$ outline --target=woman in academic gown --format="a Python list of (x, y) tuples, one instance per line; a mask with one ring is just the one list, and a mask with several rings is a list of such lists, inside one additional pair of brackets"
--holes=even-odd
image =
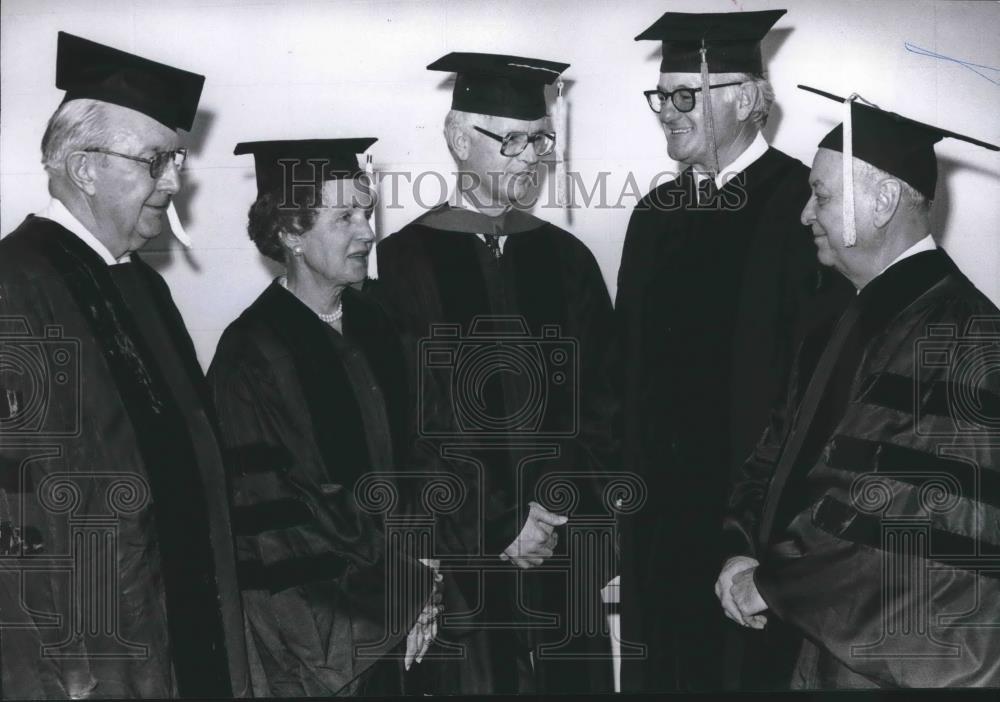
[[(284, 264), (287, 269), (224, 332), (209, 372), (224, 443), (228, 451), (234, 529), (255, 696), (295, 697), (341, 694), (393, 694), (402, 692), (402, 665), (420, 658), (436, 632), (435, 574), (417, 560), (387, 545), (378, 516), (365, 510), (364, 498), (355, 495), (356, 482), (371, 473), (392, 470), (394, 449), (405, 423), (404, 406), (393, 393), (405, 387), (397, 339), (376, 304), (350, 286), (363, 282), (374, 237), (370, 226), (371, 198), (359, 177), (355, 155), (366, 150), (375, 139), (240, 143), (235, 153), (254, 153), (259, 196), (249, 210), (249, 235), (263, 254)], [(321, 168), (313, 186), (292, 185), (280, 160), (300, 159), (296, 168)]]

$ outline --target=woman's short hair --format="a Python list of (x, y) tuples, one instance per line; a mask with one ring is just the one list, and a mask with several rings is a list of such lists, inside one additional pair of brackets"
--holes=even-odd
[(271, 259), (281, 263), (285, 263), (285, 249), (280, 238), (280, 233), (284, 232), (299, 235), (311, 229), (314, 225), (322, 203), (322, 189), (317, 190), (315, 202), (310, 202), (310, 206), (301, 206), (297, 203), (286, 202), (285, 193), (280, 189), (265, 192), (259, 196), (248, 210), (248, 235), (261, 253)]
[[(262, 254), (278, 262), (285, 263), (285, 248), (282, 244), (280, 237), (281, 232), (300, 235), (314, 227), (320, 208), (325, 206), (322, 187), (315, 189), (315, 198), (305, 198), (298, 196), (296, 201), (286, 202), (286, 192), (280, 187), (260, 194), (248, 210), (248, 234)], [(374, 195), (368, 186), (367, 176), (361, 172), (351, 177), (362, 191), (369, 194), (372, 199), (370, 206), (374, 206)], [(309, 206), (301, 204), (308, 201)]]

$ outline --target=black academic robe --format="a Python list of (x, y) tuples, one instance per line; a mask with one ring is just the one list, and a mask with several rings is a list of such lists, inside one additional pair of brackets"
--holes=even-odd
[[(459, 478), (465, 498), (459, 505), (436, 511), (435, 547), (449, 575), (442, 642), (464, 647), (463, 659), (436, 661), (437, 680), (427, 682), (431, 691), (465, 693), (598, 691), (611, 689), (610, 647), (598, 592), (613, 574), (613, 514), (604, 503), (601, 472), (616, 464), (611, 422), (615, 409), (610, 382), (612, 355), (612, 307), (596, 261), (585, 245), (566, 231), (517, 210), (493, 220), (473, 211), (442, 206), (425, 214), (378, 245), (380, 278), (369, 286), (390, 313), (406, 341), (418, 441), (410, 455), (410, 469), (441, 472)], [(541, 569), (522, 571), (497, 557), (519, 535), (532, 500), (571, 518), (569, 526), (561, 528), (557, 555)], [(502, 256), (497, 259), (476, 233), (506, 234)], [(570, 544), (583, 545), (587, 528), (601, 546), (589, 557), (569, 550)], [(586, 623), (568, 620), (571, 606), (590, 617)]]
[(334, 330), (276, 281), (223, 333), (208, 374), (229, 459), (237, 553), (255, 696), (288, 697), (402, 693), (402, 642), (430, 595), (432, 572), (394, 544), (387, 545), (379, 510), (379, 499), (394, 490), (390, 481), (366, 487), (358, 484), (393, 469), (394, 441), (403, 426), (405, 382), (399, 343), (387, 319), (375, 303), (351, 288), (343, 291), (343, 335)]
[(192, 344), (164, 281), (134, 253), (132, 263), (109, 266), (79, 238), (51, 220), (30, 216), (0, 244), (0, 320), (2, 324), (0, 379), (0, 591), (2, 691), (3, 697), (60, 698), (88, 693), (96, 697), (223, 697), (250, 693), (223, 467), (203, 378)]
[(1000, 551), (1000, 446), (997, 442), (1000, 384), (995, 369), (1000, 311), (972, 285), (942, 250), (917, 254), (894, 265), (863, 288), (833, 329), (819, 330), (805, 341), (786, 393), (734, 489), (726, 529), (727, 553), (756, 556), (755, 584), (769, 608), (768, 629), (776, 619), (800, 634), (800, 656), (790, 683), (796, 688), (1000, 686), (1000, 581), (997, 576)]
[(619, 273), (616, 312), (622, 346), (623, 447), (625, 469), (639, 473), (647, 484), (647, 503), (638, 514), (623, 519), (622, 641), (647, 647), (645, 656), (625, 657), (622, 666), (623, 691), (707, 690), (735, 686), (739, 677), (739, 639), (748, 636), (726, 621), (712, 590), (719, 570), (721, 523), (730, 481), (767, 423), (767, 413), (781, 395), (791, 361), (808, 325), (840, 310), (853, 291), (841, 277), (824, 275), (808, 230), (799, 223), (800, 213), (809, 196), (808, 169), (798, 161), (772, 148), (713, 196), (699, 203), (691, 169), (647, 194), (635, 207), (628, 226)]

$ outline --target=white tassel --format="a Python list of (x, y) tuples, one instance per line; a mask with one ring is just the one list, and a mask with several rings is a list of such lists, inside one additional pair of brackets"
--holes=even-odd
[(565, 100), (563, 96), (564, 83), (561, 79), (557, 83), (557, 94), (553, 111), (553, 119), (556, 135), (554, 155), (555, 159), (555, 168), (556, 204), (564, 208), (569, 206), (566, 160), (566, 151), (568, 131), (568, 119)]
[(183, 228), (172, 199), (168, 204), (166, 211), (169, 225), (174, 236), (186, 249), (191, 249), (193, 244), (192, 240)]
[(702, 39), (700, 53), (701, 58), (700, 71), (702, 86), (701, 96), (704, 121), (707, 137), (712, 147), (713, 164), (711, 164), (712, 172), (709, 177), (716, 178), (720, 169), (714, 125), (714, 119), (710, 91), (710, 76), (707, 61), (707, 47), (704, 39)]
[(856, 245), (856, 237), (854, 195), (852, 119), (852, 102), (860, 96), (854, 92), (842, 103), (843, 125), (842, 131), (843, 143), (842, 147), (843, 161), (843, 242), (845, 247), (852, 247)]
[(373, 164), (373, 158), (371, 154), (365, 154), (365, 161), (364, 172), (368, 180), (371, 196), (374, 198), (373, 203), (373, 210), (371, 218), (371, 225), (374, 235), (374, 239), (368, 257), (368, 267), (367, 278), (374, 280), (378, 279), (377, 245), (379, 241), (378, 212), (379, 199), (378, 192), (378, 183), (375, 174)]

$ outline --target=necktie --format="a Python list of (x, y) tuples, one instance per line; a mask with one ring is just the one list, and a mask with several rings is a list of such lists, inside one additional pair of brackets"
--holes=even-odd
[(502, 254), (502, 251), (500, 245), (499, 235), (487, 233), (483, 235), (486, 244), (495, 258), (499, 260)]
[(718, 194), (718, 190), (714, 178), (710, 177), (705, 177), (698, 184), (698, 204), (704, 206), (713, 204)]

